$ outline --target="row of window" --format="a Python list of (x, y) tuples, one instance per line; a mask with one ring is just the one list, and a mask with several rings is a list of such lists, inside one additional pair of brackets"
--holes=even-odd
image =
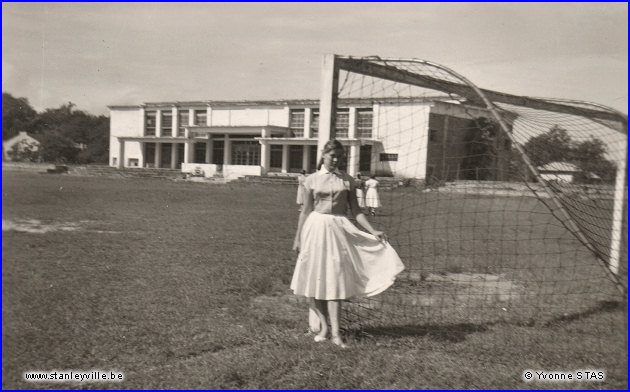
[[(372, 109), (357, 109), (356, 116), (356, 136), (360, 138), (372, 138)], [(335, 125), (336, 137), (341, 138), (348, 138), (349, 134), (350, 122), (349, 109), (345, 108), (341, 108), (336, 111)], [(304, 137), (305, 119), (305, 109), (292, 109), (290, 112), (289, 127), (294, 137)], [(313, 109), (311, 113), (311, 123), (310, 121), (311, 137), (318, 137), (319, 121), (319, 110)]]
[[(185, 127), (190, 125), (189, 110), (178, 111), (177, 129), (174, 134), (173, 125), (173, 117), (171, 111), (164, 111), (160, 112), (161, 127), (161, 135), (168, 137), (174, 136), (183, 137)], [(356, 116), (356, 136), (360, 138), (372, 138), (372, 109), (357, 109)], [(294, 137), (304, 137), (305, 121), (305, 109), (290, 109), (289, 127), (291, 132)], [(348, 138), (349, 134), (350, 122), (349, 109), (345, 108), (337, 109), (335, 125), (337, 138)], [(155, 136), (157, 127), (157, 111), (145, 111), (145, 136)], [(207, 113), (205, 109), (193, 111), (193, 120), (192, 125), (203, 126), (207, 126)], [(311, 128), (311, 137), (317, 137), (319, 126), (319, 110), (315, 109), (311, 113), (310, 130)]]
[[(178, 112), (178, 128), (175, 135), (173, 133), (173, 117), (171, 111), (164, 111), (160, 112), (161, 128), (161, 136), (173, 136), (184, 137), (184, 128), (189, 125), (189, 110), (183, 110)], [(145, 111), (145, 136), (156, 136), (157, 120), (157, 111)], [(193, 110), (193, 125), (203, 126), (207, 126), (207, 110)]]

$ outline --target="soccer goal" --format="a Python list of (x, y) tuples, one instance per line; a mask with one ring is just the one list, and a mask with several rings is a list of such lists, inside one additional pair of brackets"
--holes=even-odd
[(347, 327), (399, 330), (408, 325), (508, 321), (529, 323), (585, 312), (609, 302), (625, 303), (627, 284), (627, 115), (597, 104), (556, 99), (524, 97), (479, 88), (470, 81), (449, 68), (425, 60), (326, 55), (323, 62), (321, 98), (319, 112), (319, 150), (330, 138), (337, 138), (348, 148), (347, 172), (377, 175), (382, 205), (375, 217), (370, 217), (376, 227), (385, 230), (407, 267), (390, 290), (377, 296), (347, 302), (342, 313)]

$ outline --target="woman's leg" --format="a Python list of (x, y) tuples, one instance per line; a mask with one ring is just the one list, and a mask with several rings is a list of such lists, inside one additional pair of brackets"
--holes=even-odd
[(331, 326), (331, 335), (333, 343), (343, 348), (347, 347), (343, 342), (340, 335), (339, 320), (339, 315), (341, 307), (341, 301), (335, 300), (329, 300), (328, 303), (328, 312), (330, 320)]
[(327, 301), (323, 300), (318, 300), (314, 298), (310, 298), (309, 305), (312, 310), (316, 313), (319, 318), (320, 322), (320, 328), (319, 332), (316, 336), (316, 340), (322, 340), (326, 338), (328, 331), (328, 327), (327, 316), (328, 310), (326, 304)]

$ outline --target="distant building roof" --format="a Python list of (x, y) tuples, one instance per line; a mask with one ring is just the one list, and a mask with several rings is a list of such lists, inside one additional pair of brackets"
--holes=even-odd
[(565, 162), (552, 162), (542, 166), (540, 166), (537, 168), (539, 172), (580, 172), (581, 170), (575, 165), (571, 163)]
[(17, 135), (3, 142), (3, 160), (9, 160), (9, 156), (8, 153), (14, 145), (19, 145), (28, 144), (36, 146), (37, 149), (40, 144), (40, 142), (36, 139), (26, 133), (28, 132), (20, 131)]
[[(176, 101), (154, 102), (148, 102), (138, 105), (110, 105), (107, 107), (111, 110), (146, 108), (185, 107), (229, 107), (240, 106), (244, 107), (255, 106), (314, 106), (319, 105), (319, 99), (280, 99), (278, 100), (233, 100), (229, 101), (221, 100), (193, 101)], [(372, 103), (389, 104), (420, 103), (443, 102), (454, 104), (459, 103), (447, 96), (425, 96), (421, 97), (384, 97), (362, 98), (339, 98), (337, 103), (349, 105), (374, 104)]]
[(30, 142), (39, 143), (39, 141), (31, 136), (26, 133), (28, 132), (20, 131), (18, 134), (11, 138), (5, 141), (3, 141), (3, 145), (7, 146), (11, 146), (16, 143), (22, 141), (26, 141)]

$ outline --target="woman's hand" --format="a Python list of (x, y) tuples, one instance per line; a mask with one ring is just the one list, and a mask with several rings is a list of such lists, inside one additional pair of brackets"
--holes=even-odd
[(292, 249), (298, 253), (300, 252), (301, 245), (299, 237), (298, 239), (297, 237), (294, 241)]
[(371, 234), (378, 238), (381, 242), (387, 242), (388, 240), (387, 236), (386, 235), (383, 231), (374, 230)]

